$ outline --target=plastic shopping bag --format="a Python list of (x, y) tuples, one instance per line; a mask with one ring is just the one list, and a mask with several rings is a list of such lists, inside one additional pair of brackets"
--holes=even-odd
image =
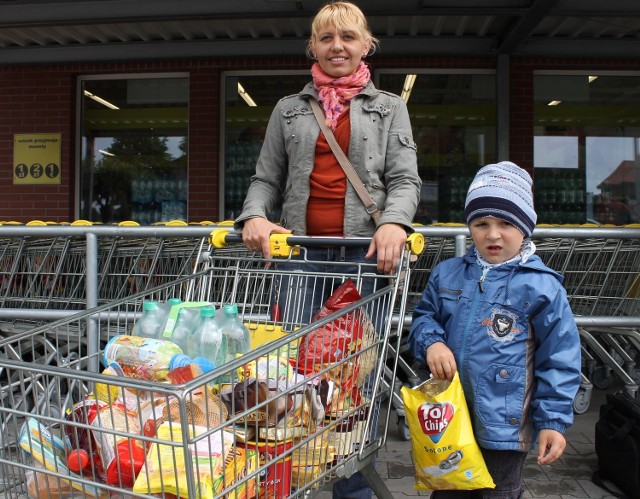
[(483, 488), (494, 488), (495, 485), (488, 471), (479, 447), (475, 441), (468, 409), (458, 374), (457, 372), (452, 381), (431, 379), (414, 388), (402, 387), (401, 391), (408, 425), (411, 435), (416, 478), (415, 490), (469, 490)]
[[(354, 386), (361, 386), (377, 364), (377, 348), (375, 348), (375, 329), (363, 307), (343, 315), (323, 326), (316, 328), (302, 338), (298, 349), (297, 368), (300, 373), (309, 376), (333, 366), (325, 375), (342, 390), (347, 392)], [(312, 319), (312, 323), (346, 307), (360, 300), (361, 296), (352, 280), (348, 279), (336, 289)], [(349, 356), (352, 360), (346, 361)]]

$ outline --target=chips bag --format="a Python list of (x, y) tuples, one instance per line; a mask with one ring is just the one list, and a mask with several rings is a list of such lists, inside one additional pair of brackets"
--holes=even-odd
[(462, 386), (457, 371), (452, 381), (431, 379), (414, 388), (402, 387), (401, 391), (407, 421), (411, 436), (416, 478), (415, 490), (469, 490), (483, 488), (494, 488), (495, 485), (488, 471), (479, 447), (476, 443)]
[[(345, 314), (326, 324), (311, 331), (301, 339), (298, 349), (297, 370), (308, 377), (325, 370), (325, 376), (344, 390), (348, 390), (352, 387), (362, 385), (377, 364), (378, 358), (375, 329), (363, 307)], [(313, 323), (360, 300), (361, 296), (355, 284), (351, 279), (348, 279), (336, 289), (312, 319)]]

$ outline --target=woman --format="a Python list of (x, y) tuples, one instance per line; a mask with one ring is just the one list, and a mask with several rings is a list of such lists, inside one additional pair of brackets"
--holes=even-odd
[[(378, 269), (382, 272), (394, 271), (418, 204), (421, 182), (417, 172), (416, 149), (406, 106), (398, 96), (376, 89), (370, 79), (370, 72), (363, 59), (375, 50), (377, 41), (371, 34), (365, 17), (358, 7), (348, 2), (335, 2), (320, 9), (313, 21), (309, 53), (315, 61), (311, 70), (313, 81), (297, 94), (281, 99), (272, 113), (263, 145), (241, 214), (236, 221), (248, 249), (262, 252), (265, 257), (270, 257), (268, 240), (270, 233), (294, 233), (302, 235), (364, 236), (373, 238), (364, 258), (371, 258), (377, 254)], [(318, 99), (325, 113), (328, 124), (383, 214), (377, 227), (336, 160), (319, 128), (309, 104), (309, 98)], [(266, 213), (282, 207), (281, 225), (270, 222)]]
[[(307, 255), (309, 260), (328, 262), (344, 261), (358, 263), (376, 256), (378, 272), (394, 272), (419, 202), (421, 182), (417, 172), (416, 150), (406, 105), (397, 95), (377, 90), (371, 81), (369, 69), (362, 59), (374, 52), (377, 43), (361, 10), (352, 3), (339, 1), (321, 7), (312, 22), (308, 53), (315, 62), (311, 69), (312, 80), (300, 93), (280, 99), (271, 115), (264, 142), (241, 213), (236, 222), (246, 248), (270, 257), (269, 237), (271, 233), (293, 233), (301, 235), (372, 237), (369, 248), (310, 248)], [(316, 99), (323, 109), (327, 123), (382, 213), (379, 222), (374, 221), (348, 180), (322, 133), (309, 103), (310, 99)], [(335, 484), (334, 498), (370, 498), (373, 494), (361, 474), (357, 473)], [(318, 299), (311, 307), (305, 307), (305, 316), (300, 322), (307, 323), (323, 302)], [(278, 207), (282, 210), (280, 226), (268, 220), (267, 214)], [(324, 265), (321, 271), (331, 271), (331, 265)], [(361, 294), (371, 291), (364, 285)]]

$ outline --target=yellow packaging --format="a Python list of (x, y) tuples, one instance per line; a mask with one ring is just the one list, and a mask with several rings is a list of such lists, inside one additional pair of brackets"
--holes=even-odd
[[(177, 423), (164, 422), (158, 429), (157, 434), (158, 439), (167, 441), (167, 444), (152, 443), (147, 454), (146, 462), (139, 474), (133, 487), (133, 492), (143, 494), (170, 493), (183, 498), (188, 497), (188, 478), (186, 474), (185, 457), (183, 446), (176, 446), (169, 443), (179, 443), (183, 442), (181, 426)], [(195, 499), (214, 499), (214, 480), (222, 474), (225, 458), (234, 444), (233, 437), (230, 433), (218, 430), (194, 443), (189, 444), (189, 455), (191, 456), (194, 472), (192, 479), (195, 483), (196, 493)], [(210, 431), (205, 427), (189, 424), (188, 430), (191, 439)]]
[[(308, 466), (298, 466), (292, 465), (292, 471), (291, 484), (293, 488), (301, 488), (310, 483), (321, 475), (325, 469), (325, 465), (319, 466), (312, 465)], [(312, 488), (317, 488), (320, 483), (315, 483)]]
[(494, 488), (495, 485), (487, 469), (480, 449), (475, 440), (468, 409), (458, 374), (457, 372), (452, 381), (431, 379), (414, 388), (402, 387), (401, 391), (408, 425), (410, 429), (416, 477), (415, 490), (470, 490), (482, 488)]
[(220, 494), (223, 490), (231, 486), (236, 485), (226, 496), (229, 499), (250, 499), (255, 497), (257, 493), (257, 484), (258, 480), (257, 476), (250, 478), (246, 477), (257, 470), (259, 463), (259, 457), (256, 450), (239, 447), (233, 447), (227, 455), (225, 459), (224, 473), (219, 476), (213, 483), (213, 488), (216, 495)]

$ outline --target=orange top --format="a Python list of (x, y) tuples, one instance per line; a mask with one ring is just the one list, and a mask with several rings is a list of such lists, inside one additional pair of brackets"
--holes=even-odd
[[(307, 206), (307, 234), (318, 236), (343, 236), (344, 207), (347, 184), (346, 175), (332, 151), (324, 135), (320, 133), (316, 144), (314, 166), (310, 176), (310, 191)], [(346, 154), (349, 148), (350, 134), (350, 123), (348, 107), (339, 118), (334, 135), (340, 147)]]

